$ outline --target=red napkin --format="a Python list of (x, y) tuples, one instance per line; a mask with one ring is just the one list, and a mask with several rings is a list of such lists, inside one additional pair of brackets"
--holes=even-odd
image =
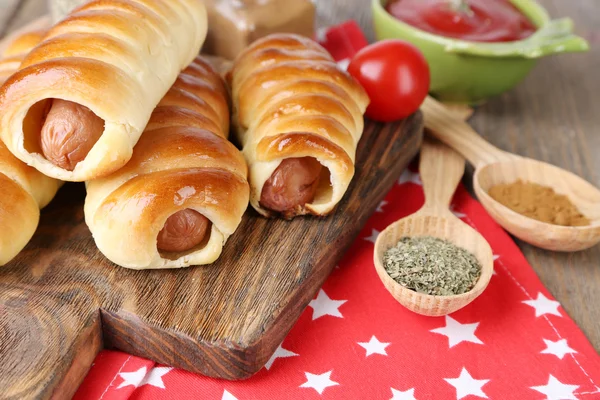
[[(257, 375), (245, 381), (233, 382), (208, 378), (114, 351), (102, 351), (74, 398), (115, 400), (128, 399), (319, 399), (482, 399), (525, 400), (600, 399), (600, 358), (583, 334), (542, 284), (514, 242), (486, 213), (480, 205), (460, 186), (452, 203), (455, 214), (480, 232), (490, 242), (495, 254), (495, 272), (486, 291), (470, 305), (450, 316), (434, 318), (417, 315), (402, 307), (386, 290), (376, 274), (372, 261), (373, 245), (378, 233), (391, 223), (419, 209), (424, 200), (418, 173), (412, 168), (404, 173), (364, 228), (354, 244), (268, 363)], [(349, 58), (367, 43), (356, 23), (350, 22), (319, 33), (319, 41), (340, 61)]]

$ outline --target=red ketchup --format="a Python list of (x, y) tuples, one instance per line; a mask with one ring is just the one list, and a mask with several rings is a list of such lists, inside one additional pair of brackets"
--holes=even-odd
[(507, 42), (525, 39), (536, 31), (535, 25), (512, 4), (507, 0), (465, 0), (461, 1), (445, 0), (390, 0), (385, 8), (391, 15), (404, 22), (420, 29), (437, 35), (478, 42)]

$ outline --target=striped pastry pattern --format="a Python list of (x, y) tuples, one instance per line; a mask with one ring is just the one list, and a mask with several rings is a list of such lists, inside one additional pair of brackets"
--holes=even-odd
[[(233, 123), (249, 167), (249, 178), (251, 186), (251, 204), (260, 213), (266, 216), (282, 215), (287, 218), (305, 214), (326, 215), (331, 212), (344, 195), (353, 176), (356, 149), (364, 128), (363, 115), (369, 102), (366, 92), (350, 75), (340, 69), (326, 50), (312, 40), (294, 34), (273, 34), (255, 42), (238, 57), (229, 76), (231, 82), (233, 105)], [(274, 212), (260, 203), (265, 184), (285, 159), (299, 159), (307, 157), (316, 159), (323, 167), (314, 199), (306, 204), (301, 204), (282, 212)]]
[[(202, 2), (197, 0), (93, 0), (80, 7), (52, 28), (42, 42), (25, 59), (18, 72), (10, 77), (0, 90), (0, 136), (15, 156), (48, 176), (67, 181), (82, 181), (102, 177), (122, 167), (131, 157), (133, 149), (148, 122), (153, 110), (174, 82), (181, 71), (197, 56), (206, 37), (207, 25), (206, 11)], [(40, 131), (46, 117), (48, 105), (54, 98), (86, 107), (104, 122), (104, 129), (85, 157), (71, 170), (62, 168), (44, 157), (40, 147)]]
[[(248, 205), (249, 187), (247, 180), (247, 166), (241, 153), (228, 139), (230, 118), (228, 94), (222, 79), (205, 60), (198, 57), (180, 76), (153, 113), (149, 123), (134, 150), (133, 156), (125, 167), (107, 177), (87, 182), (87, 196), (85, 206), (85, 218), (98, 247), (107, 258), (123, 267), (135, 269), (175, 268), (212, 263), (218, 258), (227, 239), (237, 228)], [(157, 247), (157, 237), (168, 218), (175, 213), (192, 209), (210, 220), (210, 231), (203, 243), (185, 252), (164, 254)]]
[[(0, 143), (0, 266), (4, 265), (10, 261), (28, 244), (38, 225), (40, 216), (40, 209), (44, 207), (52, 200), (60, 186), (59, 181), (45, 176), (33, 168), (28, 166), (12, 155), (2, 141)], [(43, 38), (45, 31), (36, 31), (21, 35), (13, 41), (1, 56), (0, 65), (0, 84), (13, 74), (18, 68), (25, 55)]]

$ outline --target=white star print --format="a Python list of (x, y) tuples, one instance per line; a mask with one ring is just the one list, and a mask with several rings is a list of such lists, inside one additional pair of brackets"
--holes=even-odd
[(358, 344), (366, 350), (366, 357), (371, 356), (369, 355), (376, 354), (387, 355), (385, 348), (391, 344), (389, 343), (383, 343), (378, 340), (375, 336), (372, 336), (369, 342), (359, 342)]
[(531, 389), (535, 390), (547, 396), (547, 400), (577, 400), (573, 392), (580, 386), (576, 385), (571, 385), (563, 384), (552, 375), (550, 375), (549, 379), (547, 384), (543, 386), (539, 386), (531, 387)]
[(377, 207), (375, 211), (375, 212), (382, 213), (384, 212), (383, 207), (389, 203), (386, 201), (381, 201)]
[(142, 382), (140, 386), (146, 385), (146, 384), (160, 388), (165, 389), (164, 383), (162, 377), (172, 370), (174, 368), (168, 367), (158, 367), (152, 369), (149, 374)]
[(545, 350), (541, 351), (542, 354), (552, 354), (558, 357), (558, 358), (562, 360), (565, 354), (574, 353), (578, 352), (569, 347), (566, 339), (559, 340), (555, 342), (549, 340), (543, 339), (547, 347)]
[(538, 296), (536, 300), (531, 300), (523, 301), (523, 303), (527, 304), (535, 309), (535, 316), (538, 317), (546, 314), (550, 314), (558, 316), (562, 316), (558, 310), (560, 304), (558, 301), (554, 301), (547, 298), (541, 293), (538, 293)]
[(330, 379), (332, 371), (330, 371), (325, 373), (318, 375), (305, 372), (306, 379), (308, 380), (299, 387), (304, 388), (312, 388), (316, 390), (320, 394), (322, 394), (326, 388), (333, 386), (339, 385), (340, 384)]
[(118, 374), (125, 380), (116, 388), (119, 389), (131, 385), (137, 388), (144, 385), (149, 385), (164, 389), (165, 389), (164, 383), (162, 379), (163, 376), (174, 368), (168, 367), (158, 367), (151, 370), (149, 374), (146, 374), (147, 368), (143, 367), (134, 372), (124, 373)]
[(432, 330), (431, 332), (440, 334), (448, 337), (449, 347), (450, 348), (462, 342), (470, 342), (478, 344), (485, 344), (474, 334), (480, 322), (468, 324), (462, 324), (455, 320), (449, 316), (445, 316), (446, 326)]
[(392, 388), (391, 389), (393, 396), (390, 400), (417, 400), (414, 396), (414, 388), (412, 388), (406, 391), (400, 391), (396, 389)]
[(124, 381), (116, 388), (119, 389), (131, 385), (137, 388), (139, 386), (146, 375), (147, 370), (146, 367), (143, 367), (133, 372), (127, 372), (119, 373), (119, 375)]
[(372, 229), (372, 231), (371, 236), (368, 237), (364, 239), (364, 240), (372, 242), (374, 245), (380, 232), (374, 229)]
[(285, 349), (283, 349), (282, 345), (279, 345), (279, 346), (275, 352), (268, 361), (265, 365), (265, 367), (268, 371), (276, 359), (281, 358), (286, 358), (296, 356), (298, 356), (298, 354), (292, 352)]
[(467, 396), (472, 395), (484, 398), (488, 398), (486, 394), (483, 392), (482, 388), (486, 383), (490, 381), (489, 379), (478, 380), (473, 378), (465, 368), (463, 367), (461, 372), (458, 378), (448, 379), (450, 378), (445, 379), (449, 384), (455, 387), (456, 391), (456, 396), (457, 400), (459, 400)]
[[(493, 260), (494, 262), (498, 260), (501, 257), (498, 255), (493, 255)], [(495, 269), (496, 268), (493, 268), (492, 273), (492, 275), (497, 275), (497, 273)]]
[(346, 59), (341, 60), (337, 62), (338, 68), (343, 71), (347, 70), (348, 67), (350, 63), (350, 59), (346, 58)]
[(221, 400), (239, 400), (229, 392), (226, 390), (225, 389)]
[(313, 308), (312, 320), (316, 320), (316, 319), (326, 315), (329, 315), (341, 318), (343, 318), (343, 316), (339, 310), (339, 307), (344, 304), (348, 300), (333, 300), (321, 289), (316, 299), (314, 299), (309, 303), (309, 307)]
[(401, 185), (410, 182), (418, 185), (422, 185), (422, 183), (420, 177), (418, 173), (414, 173), (408, 169), (405, 169), (402, 174), (398, 181), (398, 184)]

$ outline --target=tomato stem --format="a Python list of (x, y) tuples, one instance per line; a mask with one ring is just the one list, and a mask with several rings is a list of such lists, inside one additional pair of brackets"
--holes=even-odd
[(450, 6), (455, 12), (460, 13), (471, 15), (473, 14), (473, 12), (470, 7), (467, 1), (468, 0), (448, 0), (448, 2)]

